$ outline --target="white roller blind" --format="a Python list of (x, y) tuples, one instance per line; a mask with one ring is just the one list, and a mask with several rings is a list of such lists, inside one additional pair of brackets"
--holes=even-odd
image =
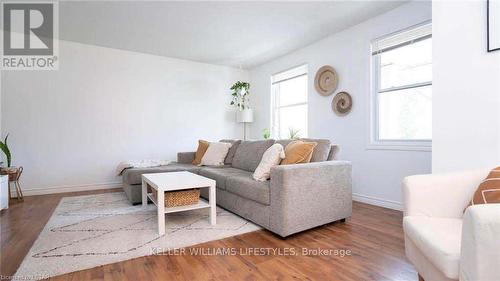
[(285, 71), (272, 75), (271, 79), (272, 84), (278, 83), (287, 80), (303, 75), (307, 74), (308, 69), (307, 64), (306, 64), (299, 66), (286, 71)]
[(432, 27), (431, 23), (427, 23), (410, 29), (406, 31), (399, 32), (399, 33), (382, 38), (372, 42), (372, 55), (379, 54), (393, 49), (401, 46), (411, 44), (430, 37), (432, 36)]

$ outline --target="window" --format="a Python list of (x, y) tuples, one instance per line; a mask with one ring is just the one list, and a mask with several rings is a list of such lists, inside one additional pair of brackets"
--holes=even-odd
[(271, 130), (274, 138), (283, 139), (289, 139), (291, 131), (296, 132), (299, 137), (307, 137), (307, 106), (308, 86), (307, 65), (304, 65), (276, 74), (271, 77), (272, 109), (272, 119)]
[(371, 145), (402, 147), (411, 146), (429, 148), (431, 144), (432, 134), (432, 46), (431, 23), (418, 26), (378, 40), (372, 43), (372, 83), (373, 87), (372, 96)]

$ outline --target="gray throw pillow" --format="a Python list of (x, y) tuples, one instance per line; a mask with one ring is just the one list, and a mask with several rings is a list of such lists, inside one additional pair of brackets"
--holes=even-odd
[(281, 144), (284, 148), (291, 142), (294, 140), (290, 139), (279, 139), (281, 140), (276, 140), (276, 144), (277, 143)]
[(225, 159), (224, 164), (229, 165), (231, 165), (236, 151), (238, 147), (241, 142), (241, 140), (236, 140), (226, 139), (222, 139), (224, 140), (220, 140), (220, 142), (231, 143), (232, 145), (232, 147), (230, 148), (228, 153)]
[(246, 141), (242, 141), (239, 145), (237, 150), (232, 161), (232, 167), (252, 172), (254, 172), (260, 162), (265, 151), (275, 143), (275, 141), (271, 139), (271, 140)]

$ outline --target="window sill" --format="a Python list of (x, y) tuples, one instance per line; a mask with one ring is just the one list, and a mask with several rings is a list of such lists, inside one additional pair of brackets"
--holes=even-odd
[(368, 150), (387, 150), (408, 151), (418, 151), (431, 152), (432, 150), (432, 144), (430, 143), (384, 143), (380, 142), (382, 143), (371, 143), (366, 146), (367, 151)]

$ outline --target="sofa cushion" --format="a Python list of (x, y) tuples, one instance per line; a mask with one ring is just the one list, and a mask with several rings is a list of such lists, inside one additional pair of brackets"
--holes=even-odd
[(248, 172), (242, 170), (230, 167), (220, 168), (222, 167), (204, 167), (199, 170), (199, 174), (202, 176), (207, 177), (216, 181), (216, 187), (223, 190), (226, 189), (226, 181), (228, 177), (238, 175), (243, 175)]
[(279, 165), (282, 159), (285, 158), (285, 154), (283, 146), (281, 144), (275, 143), (263, 154), (262, 158), (260, 163), (253, 174), (253, 178), (258, 181), (267, 181), (270, 177), (270, 171), (273, 166)]
[(228, 165), (232, 164), (232, 161), (239, 145), (241, 142), (241, 140), (236, 140), (224, 139), (219, 141), (222, 142), (231, 143), (232, 145), (225, 159), (224, 163), (227, 165)]
[(172, 172), (183, 171), (187, 171), (192, 172), (197, 174), (200, 169), (200, 167), (191, 164), (171, 163), (171, 164), (163, 166), (148, 168), (134, 168), (126, 169), (123, 173), (123, 181), (131, 185), (138, 184), (142, 184), (142, 177), (141, 179), (142, 174), (153, 173)]
[(291, 139), (282, 139), (280, 140), (276, 140), (275, 143), (279, 143), (280, 144), (285, 148), (290, 142), (295, 141)]
[(330, 151), (327, 160), (328, 161), (338, 160), (338, 156), (340, 149), (339, 145), (337, 144), (332, 144), (330, 147)]
[(405, 216), (403, 222), (404, 232), (408, 237), (426, 257), (430, 261), (447, 277), (451, 279), (458, 279), (459, 273), (459, 266), (461, 243), (462, 219), (442, 218), (436, 218), (421, 216)]
[(303, 163), (309, 163), (312, 157), (314, 149), (318, 144), (314, 142), (306, 142), (298, 140), (297, 141), (293, 141), (288, 144), (285, 148), (285, 158), (281, 161), (280, 165), (296, 164)]
[(315, 142), (318, 144), (317, 145), (314, 149), (312, 157), (310, 162), (318, 162), (327, 161), (331, 147), (331, 143), (330, 140), (324, 139), (301, 138), (300, 140), (307, 142)]
[(235, 176), (231, 176), (226, 179), (226, 190), (232, 193), (240, 196), (247, 199), (252, 200), (265, 205), (270, 205), (270, 181), (263, 181), (265, 182), (255, 181), (252, 177), (252, 173), (248, 172), (243, 172), (245, 173)]
[(210, 142), (209, 146), (202, 158), (200, 165), (203, 166), (224, 166), (224, 162), (229, 150), (232, 145), (231, 143), (219, 142)]
[(486, 179), (482, 181), (475, 192), (471, 201), (469, 205), (486, 204), (491, 204), (500, 203), (500, 167), (497, 167), (491, 170)]
[(232, 164), (233, 167), (252, 172), (254, 172), (257, 167), (258, 166), (265, 151), (274, 144), (275, 140), (260, 140), (258, 141), (242, 141), (237, 150), (233, 159)]
[(199, 140), (198, 142), (198, 146), (197, 151), (196, 151), (194, 160), (192, 162), (193, 165), (199, 165), (201, 162), (202, 158), (209, 146), (209, 142), (204, 140)]

